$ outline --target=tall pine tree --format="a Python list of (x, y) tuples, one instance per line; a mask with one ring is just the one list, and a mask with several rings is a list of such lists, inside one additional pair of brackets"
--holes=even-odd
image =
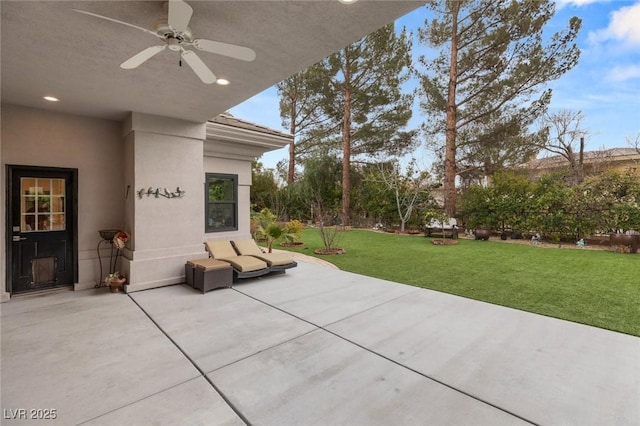
[(423, 67), (420, 78), (421, 105), (428, 118), (424, 128), (432, 135), (445, 134), (444, 172), (445, 212), (455, 217), (457, 161), (457, 155), (465, 144), (478, 150), (496, 151), (506, 141), (500, 135), (508, 135), (509, 143), (520, 142), (527, 144), (527, 138), (521, 135), (532, 121), (546, 111), (551, 99), (551, 89), (544, 90), (547, 83), (558, 78), (577, 64), (580, 52), (574, 41), (582, 24), (578, 17), (571, 18), (568, 27), (546, 38), (543, 34), (544, 28), (555, 13), (555, 4), (551, 1), (477, 0), (443, 1), (431, 0), (428, 5), (437, 17), (418, 32), (420, 41), (440, 51), (434, 60), (420, 59)]
[(340, 127), (342, 159), (342, 201), (341, 212), (344, 225), (350, 225), (351, 201), (351, 163), (356, 156), (371, 155), (387, 152), (398, 155), (412, 147), (415, 141), (415, 132), (403, 130), (411, 116), (412, 95), (403, 93), (401, 85), (409, 78), (411, 42), (405, 30), (397, 34), (392, 23), (333, 54), (324, 63), (325, 67), (333, 76), (323, 98), (323, 107), (328, 116), (333, 118)]
[(295, 167), (297, 160), (297, 145), (301, 145), (304, 140), (312, 137), (308, 134), (327, 121), (327, 117), (323, 114), (320, 97), (326, 90), (326, 86), (332, 77), (327, 73), (327, 69), (321, 64), (317, 64), (297, 73), (277, 84), (277, 90), (280, 98), (279, 107), (283, 127), (288, 128), (294, 139), (290, 144), (287, 177), (287, 181), (290, 185), (295, 179)]

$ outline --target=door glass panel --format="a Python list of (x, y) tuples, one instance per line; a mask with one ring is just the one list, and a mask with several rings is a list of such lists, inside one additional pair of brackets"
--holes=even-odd
[(64, 179), (52, 179), (51, 182), (51, 195), (54, 196), (64, 196), (65, 194), (65, 183)]
[(52, 196), (51, 201), (51, 212), (54, 213), (64, 213), (64, 197), (54, 196)]
[(49, 179), (37, 179), (36, 182), (36, 187), (38, 190), (38, 195), (47, 195), (47, 196), (51, 194), (51, 180)]
[(21, 178), (21, 188), (20, 192), (21, 196), (21, 232), (40, 232), (65, 230), (65, 186), (65, 179)]
[(65, 228), (65, 215), (63, 214), (53, 214), (51, 223), (50, 228), (52, 230), (57, 230), (55, 231), (64, 230)]

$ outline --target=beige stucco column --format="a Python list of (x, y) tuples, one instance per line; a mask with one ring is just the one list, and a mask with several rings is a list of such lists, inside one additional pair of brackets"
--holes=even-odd
[[(123, 126), (125, 145), (125, 184), (132, 189), (125, 203), (125, 231), (131, 235), (122, 259), (122, 268), (128, 280), (127, 292), (184, 282), (184, 264), (187, 259), (205, 255), (202, 238), (204, 226), (204, 202), (203, 141), (206, 137), (205, 124), (154, 116), (133, 112)], [(179, 196), (178, 188), (185, 193)], [(167, 192), (176, 196), (164, 196)], [(149, 188), (153, 194), (147, 195)], [(160, 195), (155, 195), (157, 189)]]

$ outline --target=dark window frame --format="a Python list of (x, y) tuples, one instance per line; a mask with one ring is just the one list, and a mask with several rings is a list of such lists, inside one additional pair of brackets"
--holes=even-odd
[[(233, 174), (211, 173), (206, 173), (205, 178), (205, 232), (209, 233), (219, 232), (238, 231), (238, 175)], [(233, 201), (211, 201), (209, 198), (209, 181), (214, 180), (228, 180), (232, 182), (233, 188)], [(209, 223), (209, 207), (212, 205), (231, 205), (233, 210), (233, 224), (230, 226), (215, 226)]]

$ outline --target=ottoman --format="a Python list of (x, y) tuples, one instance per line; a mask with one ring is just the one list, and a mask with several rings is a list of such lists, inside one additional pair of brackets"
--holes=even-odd
[(194, 274), (195, 264), (202, 262), (206, 262), (210, 260), (210, 258), (201, 258), (203, 259), (187, 260), (187, 261), (185, 265), (185, 280), (186, 284), (192, 287), (194, 286)]
[(205, 261), (201, 261), (194, 264), (193, 275), (193, 288), (203, 291), (203, 294), (208, 291), (219, 288), (227, 287), (231, 287), (233, 282), (233, 269), (229, 263), (214, 259), (208, 259)]

